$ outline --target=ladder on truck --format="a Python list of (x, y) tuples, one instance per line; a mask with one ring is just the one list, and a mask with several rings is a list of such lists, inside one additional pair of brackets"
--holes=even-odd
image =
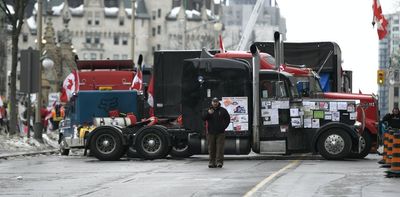
[(236, 50), (239, 51), (244, 51), (246, 46), (249, 41), (251, 33), (257, 20), (259, 15), (262, 10), (263, 9), (261, 9), (264, 4), (265, 0), (257, 0), (256, 4), (255, 5), (248, 21), (248, 23), (247, 23), (242, 36), (240, 40)]

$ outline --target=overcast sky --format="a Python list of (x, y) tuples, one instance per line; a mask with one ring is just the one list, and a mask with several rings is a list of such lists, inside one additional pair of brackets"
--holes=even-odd
[[(378, 37), (376, 29), (372, 28), (372, 0), (277, 0), (282, 15), (286, 18), (287, 34), (287, 42), (296, 42), (335, 41), (340, 47), (342, 52), (343, 70), (353, 70), (353, 92), (358, 92), (359, 88), (364, 93), (377, 93), (376, 73), (378, 68)], [(395, 3), (400, 0), (380, 0), (384, 14), (396, 12)]]

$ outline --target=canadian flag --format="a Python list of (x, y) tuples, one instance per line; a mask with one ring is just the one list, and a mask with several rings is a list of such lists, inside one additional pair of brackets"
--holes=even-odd
[(72, 71), (66, 78), (63, 83), (62, 91), (61, 93), (60, 100), (63, 102), (68, 102), (72, 96), (74, 92), (77, 92), (79, 88), (78, 81), (78, 77), (76, 71)]
[(152, 75), (151, 77), (148, 88), (148, 99), (147, 101), (150, 106), (149, 113), (150, 117), (154, 116), (154, 100), (153, 96), (154, 94), (154, 78)]
[(386, 35), (387, 33), (387, 29), (388, 21), (387, 21), (382, 13), (382, 9), (379, 0), (373, 0), (373, 7), (372, 5), (373, 11), (373, 23), (372, 21), (373, 27), (376, 23), (377, 25), (377, 31), (379, 39), (379, 40), (383, 39)]
[(141, 91), (142, 89), (142, 72), (140, 68), (138, 67), (135, 77), (133, 79), (132, 84), (130, 88), (132, 90), (136, 90)]

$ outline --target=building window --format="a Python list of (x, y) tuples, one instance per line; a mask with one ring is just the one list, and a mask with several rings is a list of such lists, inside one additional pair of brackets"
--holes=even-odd
[(119, 45), (119, 35), (114, 35), (114, 45)]
[(125, 60), (128, 59), (128, 55), (126, 54), (122, 54), (121, 59)]
[(100, 37), (98, 36), (97, 35), (94, 39), (94, 43), (97, 44), (101, 43), (100, 42)]
[(152, 20), (156, 20), (156, 11), (152, 11)]
[(122, 40), (122, 45), (127, 45), (128, 43), (128, 38), (127, 37), (123, 37)]
[(399, 20), (397, 18), (395, 21), (394, 19), (394, 24), (399, 24)]
[(399, 103), (398, 102), (394, 102), (394, 107), (399, 107)]
[(399, 27), (398, 26), (394, 26), (393, 29), (393, 31), (399, 31)]
[(88, 25), (92, 25), (92, 20), (90, 19), (88, 19), (87, 22)]
[(152, 34), (154, 38), (156, 35), (156, 28), (152, 28)]
[(161, 26), (159, 24), (157, 27), (157, 34), (161, 34)]
[(119, 54), (114, 54), (113, 56), (113, 60), (119, 60)]
[(161, 50), (161, 45), (159, 44), (157, 44), (157, 50)]
[(86, 43), (89, 44), (91, 43), (91, 37), (87, 36), (86, 39)]
[(28, 40), (28, 35), (24, 33), (23, 36), (23, 42), (27, 42)]
[(397, 97), (399, 96), (399, 87), (394, 87), (394, 96)]
[(158, 18), (161, 18), (161, 9), (158, 9)]
[(125, 19), (121, 18), (119, 20), (119, 25), (122, 26), (124, 25), (124, 20)]
[(89, 58), (88, 54), (87, 53), (83, 53), (83, 58), (84, 60), (88, 60)]
[(152, 49), (152, 53), (153, 53), (157, 50), (156, 49), (153, 45)]
[(91, 53), (90, 56), (91, 61), (92, 60), (96, 60), (97, 56), (96, 53)]
[(94, 18), (95, 22), (95, 25), (99, 25), (100, 23), (100, 14), (101, 13), (97, 12), (95, 14), (95, 20)]

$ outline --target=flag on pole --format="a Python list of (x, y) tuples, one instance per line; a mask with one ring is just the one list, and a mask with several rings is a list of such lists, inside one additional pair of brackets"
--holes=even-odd
[(372, 23), (373, 27), (376, 23), (377, 25), (377, 31), (379, 39), (380, 40), (384, 38), (386, 36), (387, 32), (387, 28), (388, 22), (382, 13), (382, 8), (380, 4), (379, 0), (373, 0), (373, 7), (372, 5), (373, 11), (373, 21)]
[(79, 89), (78, 78), (78, 76), (75, 70), (67, 76), (63, 83), (60, 99), (63, 102), (68, 102), (72, 96), (75, 91), (76, 93)]
[(219, 37), (220, 51), (220, 53), (225, 53), (225, 49), (223, 43), (222, 36), (220, 33)]
[(130, 88), (132, 90), (142, 91), (142, 72), (139, 66), (137, 69), (137, 71), (134, 78), (133, 79), (132, 84)]
[(150, 117), (153, 116), (154, 116), (154, 97), (153, 99), (154, 91), (154, 78), (152, 75), (151, 77), (148, 88), (148, 97), (147, 101), (150, 107), (149, 112)]

